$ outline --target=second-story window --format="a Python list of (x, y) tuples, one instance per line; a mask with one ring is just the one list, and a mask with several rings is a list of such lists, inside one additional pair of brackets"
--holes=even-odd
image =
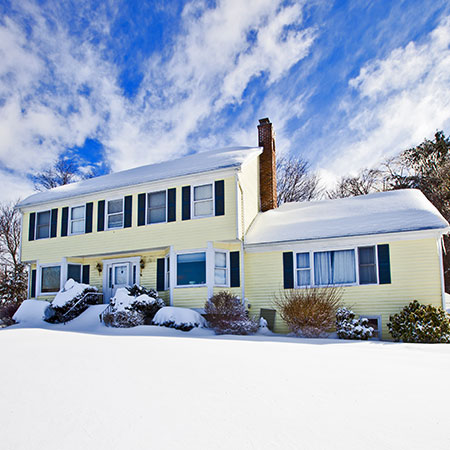
[(85, 205), (81, 206), (73, 207), (72, 206), (70, 214), (70, 234), (81, 234), (85, 232)]
[(158, 191), (160, 192), (148, 193), (148, 201), (147, 222), (148, 224), (166, 222), (166, 191)]
[(38, 212), (37, 214), (36, 229), (36, 239), (40, 239), (49, 238), (50, 236), (50, 211), (44, 211), (42, 212)]
[(118, 199), (116, 200), (112, 200), (108, 201), (107, 208), (107, 225), (108, 229), (123, 228), (123, 199)]
[(211, 216), (213, 213), (213, 184), (204, 184), (206, 185), (194, 186), (193, 193), (193, 217), (202, 217)]

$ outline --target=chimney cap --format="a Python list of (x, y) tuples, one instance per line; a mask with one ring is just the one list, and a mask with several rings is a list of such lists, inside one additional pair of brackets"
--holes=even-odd
[(270, 118), (264, 118), (259, 120), (260, 125), (266, 124), (270, 124), (271, 123), (269, 119)]

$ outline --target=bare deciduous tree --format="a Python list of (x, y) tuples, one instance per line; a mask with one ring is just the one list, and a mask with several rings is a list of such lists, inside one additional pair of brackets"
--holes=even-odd
[(310, 167), (308, 162), (299, 157), (280, 157), (277, 162), (277, 203), (279, 207), (282, 203), (309, 201), (319, 197), (321, 193), (320, 182), (318, 175), (310, 171)]
[(385, 183), (382, 171), (377, 169), (365, 169), (356, 176), (352, 177), (346, 176), (341, 179), (333, 190), (327, 191), (327, 195), (330, 199), (337, 198), (341, 198), (362, 195), (385, 190)]

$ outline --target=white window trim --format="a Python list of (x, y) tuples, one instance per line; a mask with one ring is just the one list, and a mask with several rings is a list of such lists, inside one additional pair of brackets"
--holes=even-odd
[[(229, 250), (220, 249), (218, 248), (214, 248), (214, 258), (212, 262), (214, 272), (214, 276), (213, 281), (215, 287), (230, 287), (230, 254)], [(216, 270), (215, 261), (215, 253), (225, 253), (226, 257), (226, 265), (225, 269), (226, 273), (226, 283), (224, 284), (216, 284), (215, 281), (215, 268)], [(222, 270), (224, 269), (222, 268), (218, 268)]]
[[(146, 193), (146, 200), (145, 219), (145, 225), (156, 225), (166, 223), (168, 222), (168, 189), (160, 189), (162, 190), (151, 191)], [(161, 222), (150, 223), (148, 222), (149, 218), (149, 195), (152, 194), (160, 193), (161, 192), (165, 192), (165, 199), (166, 197), (165, 206), (165, 220)]]
[[(82, 205), (78, 205), (69, 207), (69, 231), (68, 235), (76, 235), (85, 234), (86, 216), (86, 205), (84, 204)], [(78, 207), (83, 207), (84, 211), (83, 222), (83, 231), (74, 233), (72, 231), (72, 221), (73, 223), (72, 214), (72, 209), (75, 208), (80, 208)], [(81, 221), (81, 219), (75, 219), (75, 221)]]
[[(54, 263), (50, 264), (38, 264), (37, 267), (37, 273), (39, 282), (37, 283), (38, 285), (36, 291), (36, 296), (49, 296), (56, 295), (59, 291), (64, 284), (63, 275), (64, 277), (63, 263)], [(47, 268), (50, 267), (59, 267), (60, 269), (60, 286), (58, 290), (58, 291), (50, 292), (42, 292), (42, 270), (43, 268)]]
[[(215, 183), (216, 182), (213, 181), (209, 182), (192, 185), (191, 186), (191, 218), (194, 219), (198, 219), (214, 217), (215, 211)], [(211, 200), (203, 200), (195, 201), (194, 198), (194, 192), (196, 187), (206, 186), (207, 185), (211, 185), (212, 197), (212, 210), (211, 214), (207, 215), (196, 216), (195, 213), (195, 203), (200, 202), (204, 202), (209, 201)]]
[[(186, 288), (207, 287), (208, 283), (208, 269), (210, 265), (207, 249), (204, 248), (200, 249), (190, 250), (175, 252), (175, 284), (174, 288), (181, 289)], [(205, 253), (205, 278), (206, 280), (204, 284), (196, 284), (182, 285), (178, 285), (178, 255), (191, 254), (193, 253)]]
[(364, 318), (373, 320), (377, 320), (378, 334), (378, 336), (376, 337), (370, 338), (376, 340), (381, 340), (382, 338), (382, 322), (381, 315), (361, 315), (359, 316), (362, 320)]
[[(51, 209), (43, 209), (45, 210), (36, 211), (35, 222), (35, 240), (39, 240), (48, 239), (51, 237)], [(48, 237), (43, 238), (39, 238), (38, 235), (38, 214), (43, 213), (45, 212), (49, 212), (49, 230)]]
[[(294, 283), (295, 289), (302, 289), (314, 287), (322, 287), (331, 286), (340, 287), (363, 286), (372, 286), (379, 285), (378, 262), (378, 257), (377, 244), (366, 244), (364, 245), (351, 246), (326, 249), (322, 248), (308, 251), (300, 250), (293, 251), (294, 277)], [(356, 281), (353, 283), (346, 283), (330, 285), (315, 285), (314, 266), (314, 253), (321, 252), (342, 251), (344, 250), (354, 250), (355, 256), (355, 263)], [(359, 273), (359, 261), (358, 248), (360, 247), (374, 247), (375, 251), (375, 263), (377, 282), (375, 283), (360, 284)], [(311, 284), (308, 286), (299, 286), (297, 278), (297, 253), (310, 253), (310, 280)]]
[[(124, 218), (125, 214), (124, 205), (124, 197), (119, 198), (115, 197), (115, 198), (106, 199), (105, 202), (106, 203), (105, 208), (105, 230), (116, 230), (123, 229), (124, 227)], [(116, 213), (108, 214), (108, 203), (111, 201), (116, 201), (118, 200), (122, 200), (122, 223), (120, 227), (109, 227), (109, 220), (108, 222), (109, 215), (117, 215), (120, 213)]]

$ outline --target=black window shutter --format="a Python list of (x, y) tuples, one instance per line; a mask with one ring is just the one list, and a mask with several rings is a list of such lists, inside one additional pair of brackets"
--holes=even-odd
[(377, 246), (378, 258), (378, 262), (379, 284), (390, 284), (391, 282), (390, 259), (389, 244), (383, 244)]
[(105, 200), (102, 200), (98, 202), (98, 216), (97, 231), (104, 231), (105, 227)]
[(90, 265), (83, 265), (82, 268), (82, 283), (87, 284), (91, 283), (90, 282)]
[(224, 215), (224, 180), (217, 180), (219, 181), (215, 181), (215, 216), (219, 216)]
[(294, 287), (294, 280), (293, 257), (293, 252), (284, 252), (283, 255), (283, 270), (284, 288), (287, 289), (293, 289)]
[(182, 220), (189, 220), (191, 217), (191, 187), (189, 186), (183, 186), (182, 189)]
[(50, 237), (53, 238), (57, 236), (57, 225), (58, 209), (52, 209), (51, 212), (51, 232)]
[(67, 207), (63, 207), (62, 209), (62, 213), (61, 232), (61, 236), (67, 236), (68, 234), (68, 222), (69, 208)]
[(175, 188), (171, 188), (167, 190), (168, 201), (168, 205), (167, 203), (168, 209), (168, 215), (167, 213), (168, 222), (171, 222), (176, 221), (176, 190)]
[(86, 204), (86, 208), (85, 225), (85, 233), (91, 233), (92, 231), (93, 211), (93, 202), (90, 202)]
[(138, 195), (138, 226), (142, 226), (145, 225), (146, 202), (146, 193), (142, 193)]
[(32, 212), (34, 213), (30, 213), (29, 222), (29, 241), (33, 241), (35, 238), (35, 229), (36, 213)]
[(128, 228), (132, 226), (132, 197), (130, 194), (129, 196), (125, 196), (125, 207), (124, 224), (124, 228)]
[(165, 285), (164, 281), (165, 275), (165, 258), (158, 258), (157, 261), (157, 291), (164, 291), (165, 289)]
[(238, 251), (232, 251), (234, 252), (230, 252), (230, 287), (239, 287), (240, 285), (240, 252)]
[(30, 292), (30, 298), (35, 298), (36, 296), (36, 269), (32, 269), (31, 273)]

